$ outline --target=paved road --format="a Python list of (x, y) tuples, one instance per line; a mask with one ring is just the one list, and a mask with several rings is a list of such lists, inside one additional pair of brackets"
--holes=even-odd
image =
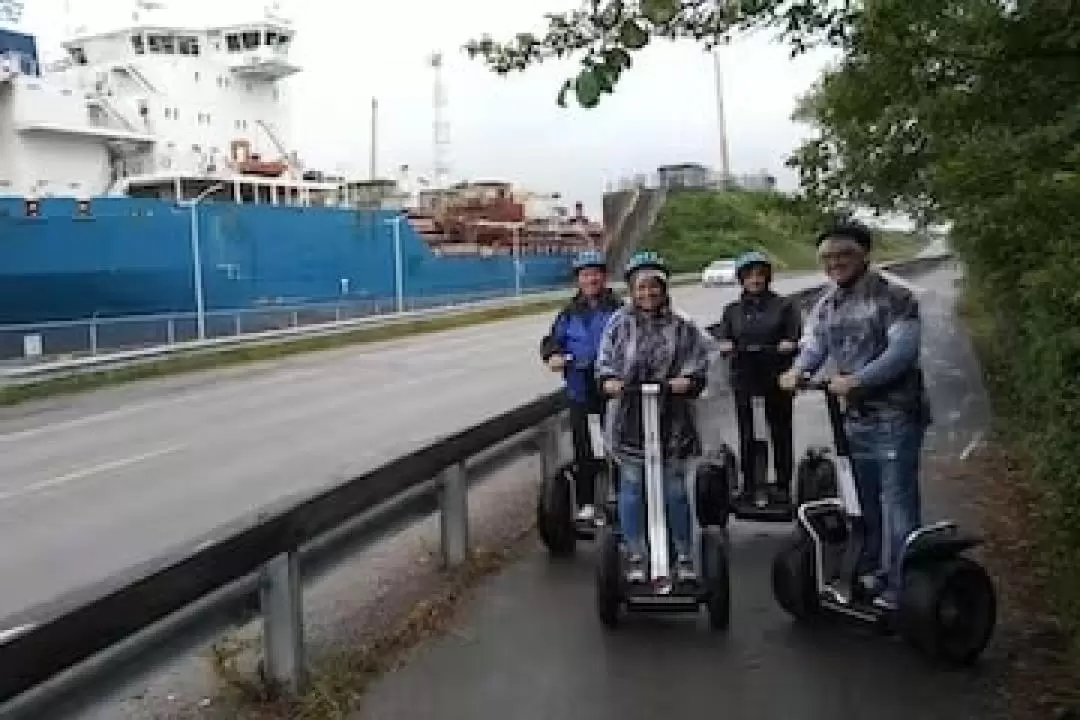
[[(538, 365), (536, 344), (550, 319), (536, 316), (428, 336), (289, 359), (272, 364), (136, 385), (0, 411), (0, 618), (121, 571), (278, 500), (342, 480), (454, 430), (520, 404), (557, 386), (556, 380)], [(730, 289), (679, 289), (679, 304), (696, 317), (713, 318), (732, 293)], [(805, 278), (783, 280), (778, 289), (789, 291), (812, 283)]]
[[(494, 720), (512, 716), (516, 720), (651, 720), (664, 717), (722, 717), (732, 720), (832, 720), (839, 718), (874, 718), (878, 720), (992, 718), (999, 709), (987, 667), (964, 673), (936, 670), (900, 643), (853, 632), (815, 633), (796, 628), (771, 599), (769, 565), (785, 530), (737, 522), (732, 527), (733, 625), (728, 635), (710, 633), (704, 626), (665, 618), (638, 618), (616, 632), (604, 631), (595, 615), (592, 553), (588, 549), (572, 562), (551, 562), (538, 546), (522, 561), (484, 585), (452, 633), (420, 650), (407, 666), (383, 679), (368, 695), (359, 717), (383, 720)], [(926, 450), (930, 457), (959, 456), (985, 421), (986, 410), (966, 342), (953, 333), (950, 276), (940, 272), (916, 280), (925, 287), (926, 361), (938, 422)], [(803, 396), (796, 407), (799, 444), (824, 440), (824, 407), (819, 398)], [(946, 491), (927, 482), (928, 514), (935, 518), (947, 510)], [(724, 407), (712, 408), (709, 434), (733, 437)], [(716, 395), (712, 404), (729, 404), (727, 398)]]

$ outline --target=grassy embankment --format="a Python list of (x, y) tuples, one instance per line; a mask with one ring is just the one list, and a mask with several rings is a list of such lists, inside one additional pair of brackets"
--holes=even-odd
[[(779, 270), (793, 271), (813, 269), (817, 265), (813, 239), (826, 225), (827, 219), (811, 203), (774, 192), (731, 192), (684, 191), (671, 194), (656, 223), (641, 245), (662, 253), (677, 273), (699, 271), (711, 261), (754, 249), (764, 251), (772, 257)], [(900, 232), (880, 232), (875, 256), (878, 261), (912, 257), (922, 245), (912, 235)]]

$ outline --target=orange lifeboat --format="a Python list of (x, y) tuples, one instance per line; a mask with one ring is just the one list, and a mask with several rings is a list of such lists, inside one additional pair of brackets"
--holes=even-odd
[(236, 140), (231, 143), (231, 153), (233, 164), (237, 171), (243, 174), (272, 178), (279, 177), (285, 173), (288, 168), (287, 162), (279, 161), (263, 161), (258, 154), (252, 154), (250, 142), (246, 140)]

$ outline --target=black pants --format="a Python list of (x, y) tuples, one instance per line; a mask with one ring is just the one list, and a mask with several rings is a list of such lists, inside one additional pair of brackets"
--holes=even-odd
[[(779, 490), (785, 493), (790, 492), (793, 473), (794, 457), (792, 420), (793, 410), (793, 396), (777, 387), (764, 390), (757, 396), (764, 397), (766, 418), (770, 433), (770, 440), (773, 451), (773, 465)], [(751, 497), (756, 491), (753, 464), (752, 443), (755, 437), (752, 394), (748, 390), (735, 388), (734, 392), (740, 445), (741, 470), (744, 480), (744, 491)]]
[(576, 481), (576, 499), (578, 506), (595, 503), (596, 485), (597, 476), (603, 469), (606, 462), (603, 458), (594, 458), (593, 454), (588, 422), (589, 406), (583, 403), (570, 402), (570, 418), (575, 460), (579, 470)]

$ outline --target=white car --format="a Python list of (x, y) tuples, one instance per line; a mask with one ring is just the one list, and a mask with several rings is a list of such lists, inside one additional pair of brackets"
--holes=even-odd
[(731, 285), (737, 282), (735, 266), (735, 261), (730, 259), (723, 259), (712, 262), (702, 271), (701, 282), (704, 287), (711, 287), (721, 285)]

